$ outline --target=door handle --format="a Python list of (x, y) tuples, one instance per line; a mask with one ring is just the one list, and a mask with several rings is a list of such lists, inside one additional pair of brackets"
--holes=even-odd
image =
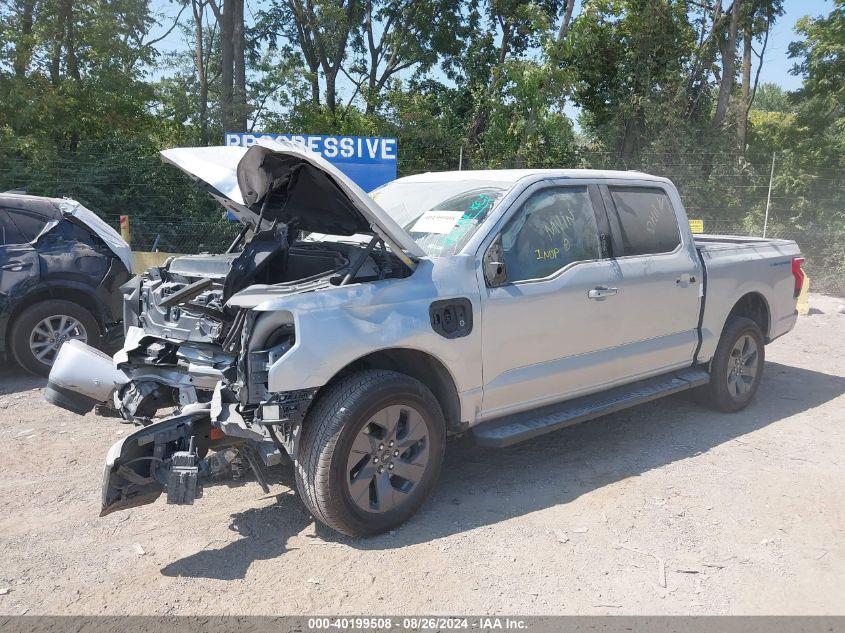
[(688, 284), (695, 283), (696, 279), (693, 275), (687, 274), (683, 274), (676, 280), (676, 284), (680, 285), (683, 284)]
[(12, 261), (7, 263), (0, 266), (0, 269), (14, 272), (18, 272), (32, 267), (32, 263), (30, 262)]
[(588, 298), (598, 300), (603, 300), (604, 298), (618, 294), (618, 288), (613, 287), (601, 286), (596, 287), (596, 288), (589, 290), (587, 294)]

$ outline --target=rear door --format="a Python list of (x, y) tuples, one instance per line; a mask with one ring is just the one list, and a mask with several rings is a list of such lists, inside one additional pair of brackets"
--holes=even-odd
[(620, 183), (601, 186), (612, 237), (612, 261), (617, 275), (619, 291), (616, 301), (619, 317), (615, 325), (619, 337), (627, 342), (625, 350), (620, 350), (620, 363), (628, 367), (628, 378), (635, 379), (691, 365), (698, 340), (698, 324), (702, 291), (702, 270), (689, 230), (680, 230), (680, 222), (688, 222), (676, 191), (659, 183)]
[(0, 306), (0, 313), (7, 315), (12, 308), (15, 300), (28, 292), (37, 285), (40, 276), (38, 259), (36, 250), (29, 242), (29, 236), (32, 228), (16, 221), (19, 215), (15, 210), (0, 207), (0, 299), (5, 305)]

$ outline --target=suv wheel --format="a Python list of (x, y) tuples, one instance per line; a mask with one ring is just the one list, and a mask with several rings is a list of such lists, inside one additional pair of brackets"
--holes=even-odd
[(385, 532), (401, 524), (416, 513), (435, 485), (443, 460), (445, 444), (445, 422), (439, 404), (428, 388), (409, 376), (392, 371), (368, 370), (347, 376), (328, 388), (312, 408), (303, 424), (303, 434), (296, 461), (296, 483), (302, 499), (315, 518), (341, 533), (356, 537), (369, 536)]
[(48, 376), (59, 349), (65, 341), (74, 339), (98, 348), (100, 344), (100, 335), (97, 321), (91, 313), (77, 304), (63, 300), (49, 300), (37, 303), (27, 308), (16, 318), (11, 327), (9, 344), (14, 358), (22, 368), (34, 374)]
[(745, 408), (751, 401), (754, 396), (762, 378), (765, 355), (764, 339), (759, 327), (754, 321), (741, 317), (731, 317), (726, 323), (710, 366), (711, 382), (696, 390), (694, 394), (700, 403), (724, 412), (734, 412)]

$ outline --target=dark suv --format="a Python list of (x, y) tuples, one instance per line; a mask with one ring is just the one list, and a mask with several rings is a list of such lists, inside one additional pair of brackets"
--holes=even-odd
[(119, 234), (93, 213), (73, 200), (47, 198), (11, 193), (0, 193), (0, 353), (12, 355), (23, 368), (33, 373), (47, 376), (60, 346), (66, 340), (75, 339), (100, 348), (121, 334), (122, 298), (119, 287), (131, 278), (131, 251)]

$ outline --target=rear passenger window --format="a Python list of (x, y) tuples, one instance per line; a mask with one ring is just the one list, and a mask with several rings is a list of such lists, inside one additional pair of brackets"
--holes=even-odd
[(99, 239), (87, 230), (68, 220), (58, 222), (60, 223), (50, 232), (66, 242), (81, 242), (93, 246), (99, 243)]
[(9, 208), (7, 210), (13, 222), (19, 230), (23, 238), (23, 242), (30, 242), (36, 238), (50, 219), (36, 214)]
[(654, 188), (624, 187), (610, 187), (609, 189), (618, 219), (623, 251), (622, 255), (638, 255), (671, 252), (680, 244), (680, 238), (677, 220), (669, 199), (663, 190)]
[(11, 220), (11, 219), (5, 210), (0, 209), (0, 245), (15, 245), (25, 243), (17, 227)]
[(600, 252), (596, 216), (586, 187), (561, 187), (545, 189), (533, 194), (507, 224), (502, 233), (502, 244), (508, 282), (545, 278), (573, 262), (600, 259)]

